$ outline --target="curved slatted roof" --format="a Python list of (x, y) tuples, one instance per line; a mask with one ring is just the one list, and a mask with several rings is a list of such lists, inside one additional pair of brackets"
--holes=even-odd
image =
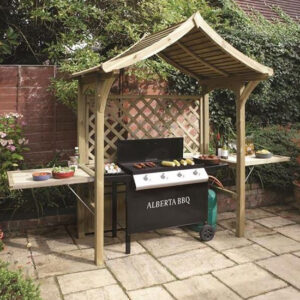
[(129, 66), (157, 54), (163, 59), (186, 74), (195, 78), (201, 83), (208, 83), (212, 81), (227, 79), (231, 79), (243, 81), (258, 80), (265, 79), (273, 75), (273, 70), (261, 64), (245, 55), (233, 47), (228, 43), (219, 35), (204, 21), (199, 12), (197, 12), (188, 19), (181, 23), (156, 33), (144, 37), (139, 41), (124, 52), (98, 66), (79, 72), (72, 74), (72, 78), (94, 72), (99, 72), (109, 73)]

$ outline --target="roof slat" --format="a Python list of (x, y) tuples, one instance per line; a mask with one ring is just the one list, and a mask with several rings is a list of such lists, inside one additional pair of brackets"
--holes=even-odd
[[(156, 33), (144, 37), (124, 52), (100, 65), (84, 71), (73, 74), (73, 77), (78, 77), (93, 72), (109, 73), (132, 65), (156, 54), (166, 61), (186, 74), (197, 79), (200, 82), (214, 82), (210, 80), (222, 78), (229, 82), (230, 78), (235, 78), (235, 80), (243, 80), (247, 81), (247, 75), (251, 80), (264, 79), (273, 74), (273, 70), (253, 60), (234, 48), (220, 36), (202, 19), (201, 15), (197, 12), (187, 20), (181, 23)], [(234, 76), (243, 72), (243, 79)]]

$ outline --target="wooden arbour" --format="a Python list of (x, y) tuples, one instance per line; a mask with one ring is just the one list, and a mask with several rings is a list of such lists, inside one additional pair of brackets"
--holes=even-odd
[[(94, 189), (95, 209), (95, 263), (98, 265), (103, 263), (104, 230), (104, 167), (105, 145), (105, 109), (111, 87), (120, 69), (128, 67), (140, 61), (156, 54), (169, 63), (184, 73), (197, 79), (202, 88), (198, 111), (200, 116), (199, 121), (199, 152), (207, 154), (209, 145), (209, 92), (217, 88), (223, 88), (233, 90), (236, 98), (237, 140), (237, 224), (236, 235), (240, 237), (244, 235), (245, 217), (245, 104), (251, 93), (260, 81), (268, 78), (273, 75), (273, 70), (258, 63), (240, 52), (229, 44), (220, 36), (202, 19), (201, 15), (197, 12), (186, 21), (151, 35), (146, 36), (123, 53), (100, 65), (83, 71), (72, 74), (72, 78), (78, 79), (79, 84), (78, 93), (78, 140), (81, 162), (89, 173), (95, 175)], [(88, 101), (83, 92), (89, 88), (95, 89), (94, 119), (95, 118), (93, 133), (95, 141), (93, 145), (95, 168), (95, 172), (89, 168), (89, 147), (93, 142), (89, 141), (87, 130), (87, 125), (89, 121), (89, 115), (87, 111)], [(83, 216), (79, 208), (78, 215), (79, 224), (83, 222)]]

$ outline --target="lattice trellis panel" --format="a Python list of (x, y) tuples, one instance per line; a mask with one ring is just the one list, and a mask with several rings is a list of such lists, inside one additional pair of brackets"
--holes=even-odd
[[(184, 137), (185, 152), (197, 152), (199, 149), (199, 131), (199, 98), (185, 96), (186, 97), (146, 96), (135, 96), (123, 96), (122, 98), (110, 97), (108, 100), (105, 115), (105, 158), (110, 161), (115, 160), (116, 143), (118, 139), (136, 139), (166, 137)], [(93, 98), (88, 99), (87, 114), (88, 157), (91, 164), (94, 160), (95, 130), (95, 120)]]

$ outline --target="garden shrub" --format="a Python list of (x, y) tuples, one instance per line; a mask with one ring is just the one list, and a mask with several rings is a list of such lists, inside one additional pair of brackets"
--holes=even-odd
[(253, 128), (250, 133), (252, 134), (254, 143), (256, 149), (266, 149), (270, 151), (274, 154), (288, 156), (292, 159), (288, 162), (277, 164), (269, 164), (255, 167), (255, 172), (254, 174), (257, 180), (261, 180), (263, 186), (283, 190), (283, 191), (292, 190), (292, 182), (295, 178), (295, 174), (300, 172), (300, 166), (297, 160), (300, 152), (299, 146), (297, 142), (300, 138), (300, 124), (298, 123), (293, 126), (287, 127), (276, 125), (263, 128)]
[(0, 199), (9, 193), (7, 182), (7, 171), (19, 168), (21, 167), (24, 159), (23, 152), (29, 150), (26, 145), (28, 144), (28, 140), (24, 136), (23, 128), (25, 124), (20, 120), (24, 117), (20, 114), (16, 113), (8, 113), (10, 114), (0, 115)]
[(32, 279), (25, 279), (22, 274), (20, 270), (18, 271), (12, 271), (8, 269), (8, 264), (7, 264), (0, 260), (0, 299), (3, 300), (43, 300), (40, 296), (39, 288), (35, 284)]

